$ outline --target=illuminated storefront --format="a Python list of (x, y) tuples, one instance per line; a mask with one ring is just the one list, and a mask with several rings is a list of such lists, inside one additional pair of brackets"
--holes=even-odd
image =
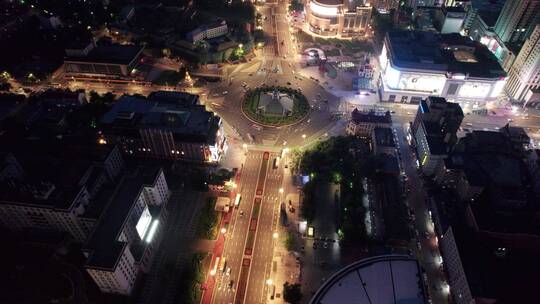
[(322, 36), (331, 37), (341, 37), (364, 36), (369, 34), (369, 25), (371, 17), (371, 7), (367, 4), (360, 6), (350, 6), (343, 0), (307, 0), (305, 7), (306, 14), (307, 28), (309, 32)]
[[(501, 93), (506, 82), (505, 72), (495, 60), (489, 62), (490, 67), (485, 67), (486, 72), (484, 74), (483, 51), (490, 52), (486, 49), (480, 51), (474, 48), (481, 44), (461, 45), (451, 46), (441, 43), (438, 49), (432, 50), (437, 47), (438, 36), (428, 37), (434, 40), (432, 45), (422, 50), (422, 46), (401, 37), (395, 37), (395, 45), (391, 45), (391, 40), (387, 35), (379, 60), (381, 66), (380, 91), (380, 97), (382, 101), (410, 103), (416, 103), (429, 96), (438, 96), (461, 102), (483, 103), (496, 100)], [(411, 35), (415, 40), (415, 32), (403, 32), (403, 35)], [(396, 54), (392, 53), (393, 47), (400, 52)], [(411, 42), (411, 46), (405, 45)], [(411, 49), (404, 49), (409, 46)], [(415, 49), (411, 48), (415, 44)], [(493, 66), (492, 70), (487, 70)]]

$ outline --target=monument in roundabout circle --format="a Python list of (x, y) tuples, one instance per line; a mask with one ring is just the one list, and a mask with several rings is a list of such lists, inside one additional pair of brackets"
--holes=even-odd
[(300, 91), (285, 87), (270, 86), (272, 87), (260, 87), (247, 92), (242, 103), (242, 112), (248, 119), (256, 123), (266, 126), (282, 126), (294, 124), (304, 119), (309, 113), (310, 107), (307, 99)]

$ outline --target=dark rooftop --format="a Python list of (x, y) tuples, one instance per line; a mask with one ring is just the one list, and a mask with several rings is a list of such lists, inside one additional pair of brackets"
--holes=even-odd
[(392, 124), (391, 115), (389, 111), (383, 112), (385, 113), (378, 112), (372, 111), (374, 110), (368, 111), (360, 111), (356, 108), (352, 111), (351, 115), (352, 121), (356, 123), (368, 122), (375, 123), (385, 123)]
[(25, 95), (9, 94), (0, 94), (0, 122), (9, 116), (14, 113), (14, 111), (21, 102), (25, 99)]
[(85, 62), (119, 64), (127, 65), (131, 63), (142, 51), (144, 47), (140, 46), (128, 45), (97, 45), (89, 52), (87, 56), (81, 57), (67, 56), (64, 61)]
[(315, 0), (317, 3), (327, 5), (338, 5), (343, 4), (344, 1), (342, 0)]
[(180, 138), (197, 142), (205, 142), (210, 144), (214, 144), (216, 139), (216, 133), (219, 126), (220, 117), (214, 115), (213, 112), (206, 111), (205, 107), (201, 105), (188, 105), (184, 102), (172, 102), (168, 99), (166, 103), (159, 99), (155, 100), (132, 96), (122, 96), (115, 104), (112, 109), (103, 116), (101, 122), (106, 128), (110, 127), (121, 126), (133, 129), (158, 128), (172, 132), (175, 138)]
[(414, 31), (392, 31), (387, 33), (386, 41), (389, 46), (391, 60), (393, 65), (398, 68), (407, 69), (424, 69), (433, 71), (467, 74), (471, 77), (488, 78), (496, 78), (505, 77), (506, 74), (494, 56), (485, 46), (478, 42), (469, 39), (456, 33), (444, 34), (439, 34), (430, 32)]
[[(162, 168), (139, 168), (132, 172), (123, 176), (118, 186), (110, 198), (103, 215), (99, 219), (92, 234), (89, 238), (85, 247), (91, 252), (85, 266), (92, 268), (99, 268), (110, 269), (114, 268), (124, 248), (128, 244), (118, 240), (130, 213), (135, 205), (136, 200), (145, 185), (153, 186), (159, 173)], [(133, 244), (131, 250), (137, 260), (138, 258), (136, 244)]]
[(396, 147), (392, 130), (391, 128), (376, 127), (375, 129), (374, 127), (374, 134), (375, 144), (378, 146)]

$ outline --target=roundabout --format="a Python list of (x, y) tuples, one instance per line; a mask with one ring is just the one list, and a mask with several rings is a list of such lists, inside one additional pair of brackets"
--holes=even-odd
[(293, 89), (289, 87), (277, 86), (264, 86), (248, 91), (245, 95), (241, 104), (242, 114), (249, 120), (254, 123), (262, 125), (266, 127), (277, 127), (290, 126), (298, 123), (305, 119), (309, 114), (310, 110), (310, 106), (306, 97), (298, 90)]

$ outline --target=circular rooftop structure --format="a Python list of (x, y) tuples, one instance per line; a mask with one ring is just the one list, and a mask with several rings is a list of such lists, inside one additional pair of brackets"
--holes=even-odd
[(348, 304), (388, 304), (392, 303), (411, 304), (421, 304), (425, 303), (425, 295), (420, 267), (417, 261), (409, 256), (397, 255), (384, 255), (364, 259), (349, 265), (340, 270), (327, 280), (319, 289), (310, 301), (310, 304), (329, 304), (333, 303)]
[(312, 0), (312, 2), (315, 2), (322, 5), (332, 6), (339, 5), (343, 4), (343, 0)]

